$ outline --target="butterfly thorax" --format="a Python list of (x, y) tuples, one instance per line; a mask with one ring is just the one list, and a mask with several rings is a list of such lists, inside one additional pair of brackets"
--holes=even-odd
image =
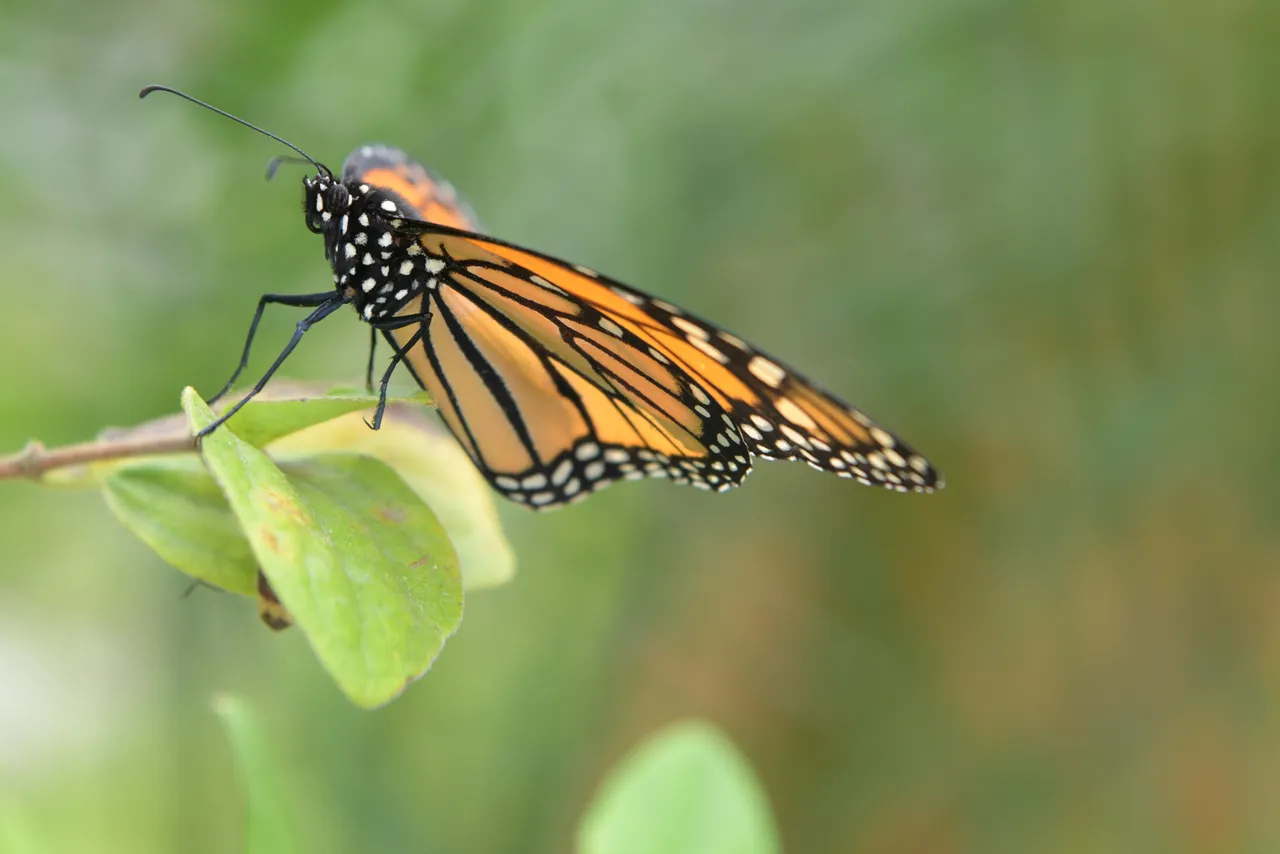
[(427, 254), (414, 237), (398, 231), (407, 219), (413, 218), (412, 208), (395, 193), (357, 181), (344, 181), (322, 174), (304, 179), (304, 206), (308, 229), (323, 236), (326, 256), (332, 267), (335, 287), (353, 304), (362, 320), (373, 321), (393, 317), (423, 292), (436, 286), (436, 276), (445, 266), (444, 260)]

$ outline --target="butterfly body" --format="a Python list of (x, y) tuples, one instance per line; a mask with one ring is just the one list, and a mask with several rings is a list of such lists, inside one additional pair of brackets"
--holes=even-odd
[(581, 267), (480, 234), (473, 214), (449, 185), (394, 148), (366, 145), (348, 156), (340, 179), (325, 172), (303, 179), (307, 227), (323, 235), (337, 293), (392, 344), (396, 356), (438, 403), (444, 421), (494, 488), (511, 500), (542, 510), (572, 502), (613, 481), (654, 477), (721, 491), (739, 484), (750, 471), (752, 457), (803, 460), (816, 469), (901, 491), (931, 491), (941, 483), (930, 464), (897, 438), (747, 342), (672, 305)]
[(380, 402), (371, 427), (379, 424), (391, 375), (401, 363), (432, 396), (446, 425), (488, 482), (509, 500), (543, 510), (576, 501), (618, 479), (663, 478), (721, 492), (739, 484), (751, 470), (752, 458), (801, 460), (818, 470), (900, 492), (931, 492), (943, 486), (937, 469), (902, 440), (756, 346), (680, 308), (583, 267), (482, 234), (474, 216), (452, 187), (400, 151), (380, 144), (363, 146), (348, 156), (340, 177), (288, 140), (169, 86), (144, 86), (139, 98), (161, 90), (183, 98), (275, 140), (295, 152), (272, 160), (267, 177), (283, 162), (309, 162), (318, 173), (303, 179), (306, 225), (321, 237), (333, 271), (334, 289), (310, 294), (265, 294), (260, 297), (237, 369), (211, 403), (229, 391), (244, 370), (265, 307), (274, 304), (310, 309), (274, 361), (249, 392), (196, 435), (198, 439), (221, 426), (264, 388), (311, 327), (347, 304), (394, 348), (382, 380)]

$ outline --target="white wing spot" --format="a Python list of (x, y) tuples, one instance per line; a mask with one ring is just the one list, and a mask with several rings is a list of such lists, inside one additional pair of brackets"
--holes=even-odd
[(699, 350), (713, 359), (723, 364), (729, 361), (728, 357), (718, 349), (713, 346), (706, 340), (702, 338), (691, 338), (690, 343)]
[(495, 485), (505, 490), (515, 490), (519, 488), (519, 481), (511, 476), (501, 475), (494, 478)]
[(769, 420), (758, 414), (753, 413), (750, 418), (757, 428), (763, 432), (770, 432), (774, 430), (774, 426)]
[(878, 427), (873, 427), (869, 431), (873, 439), (882, 447), (891, 449), (895, 447), (896, 442), (893, 436), (886, 431)]
[(430, 274), (434, 274), (438, 273), (444, 269), (446, 265), (442, 259), (432, 256), (434, 257), (428, 257), (425, 263), (425, 267)]
[(748, 424), (743, 424), (740, 428), (742, 432), (754, 441), (760, 441), (763, 437), (761, 433), (752, 426)]
[(344, 249), (344, 253), (345, 257), (349, 259), (354, 257), (357, 253), (355, 245), (349, 242), (345, 245)]
[(358, 221), (361, 226), (368, 227), (370, 223), (367, 213), (363, 213), (359, 216)]
[(368, 238), (367, 233), (362, 231), (356, 233), (353, 239), (355, 244), (362, 246), (366, 245)]
[(388, 199), (383, 201), (380, 206), (382, 210), (394, 213), (397, 209), (396, 203)]
[(370, 265), (374, 264), (375, 260), (370, 253), (366, 252), (362, 259), (362, 263), (366, 265)]
[(801, 447), (808, 448), (808, 440), (800, 433), (793, 428), (786, 424), (779, 424), (779, 431), (790, 439), (792, 443)]
[(595, 481), (602, 477), (605, 472), (605, 464), (598, 459), (589, 463), (584, 467), (583, 474), (588, 481)]
[(395, 300), (402, 300), (408, 295), (409, 291), (407, 289), (403, 289), (395, 293)]
[(673, 315), (682, 315), (683, 311), (680, 307), (664, 300), (655, 298), (651, 300), (653, 305), (666, 312)]
[(527, 476), (522, 480), (521, 485), (525, 490), (539, 489), (547, 486), (547, 479), (545, 475), (540, 473)]
[(598, 323), (601, 328), (617, 337), (623, 337), (624, 333), (623, 329), (613, 321), (606, 317), (602, 317)]
[(366, 293), (368, 293), (372, 291), (376, 284), (376, 280), (371, 277), (363, 281), (361, 285), (362, 290)]
[(615, 464), (625, 464), (630, 460), (631, 456), (625, 449), (619, 448), (609, 448), (604, 451), (604, 458), (607, 462)]
[(393, 240), (393, 235), (389, 232), (383, 232), (378, 239), (378, 244), (381, 246), (386, 247), (390, 246)]
[(705, 341), (708, 337), (706, 330), (682, 317), (676, 316), (671, 317), (671, 323), (684, 332), (692, 339), (700, 339)]
[(781, 397), (774, 401), (775, 407), (788, 421), (810, 430), (817, 430), (817, 425), (809, 415), (790, 399), (785, 397)]
[(553, 472), (551, 476), (551, 483), (556, 486), (559, 486), (566, 482), (573, 472), (574, 464), (571, 459), (565, 458), (557, 467)]
[(414, 270), (414, 262), (410, 260), (406, 260), (400, 265), (399, 270), (400, 275), (408, 275)]
[(748, 364), (748, 370), (759, 380), (772, 388), (777, 388), (786, 376), (786, 372), (779, 366), (761, 356), (755, 356)]
[(587, 441), (579, 444), (575, 450), (575, 456), (580, 460), (586, 461), (592, 459), (600, 454), (600, 449), (597, 443), (591, 441)]

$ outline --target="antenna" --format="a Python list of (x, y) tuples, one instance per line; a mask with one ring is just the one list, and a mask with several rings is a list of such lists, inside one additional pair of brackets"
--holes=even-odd
[(267, 181), (271, 181), (282, 163), (287, 163), (306, 164), (308, 160), (290, 155), (277, 155), (270, 160), (267, 166), (265, 177)]
[(143, 88), (139, 94), (139, 99), (144, 98), (153, 92), (158, 91), (171, 93), (234, 121), (250, 129), (281, 143), (300, 155), (320, 172), (332, 178), (333, 174), (329, 168), (315, 160), (300, 148), (275, 134), (268, 131), (174, 88), (161, 85), (150, 85)]

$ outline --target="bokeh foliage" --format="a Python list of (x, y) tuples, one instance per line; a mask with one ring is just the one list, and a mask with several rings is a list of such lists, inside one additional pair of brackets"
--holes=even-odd
[[(714, 497), (664, 484), (622, 485), (556, 515), (502, 511), (522, 568), (513, 585), (468, 597), (466, 619), (429, 675), (383, 711), (360, 713), (335, 692), (296, 632), (272, 637), (234, 596), (179, 597), (185, 583), (117, 525), (95, 497), (0, 484), (0, 814), (20, 816), (26, 836), (62, 851), (228, 851), (242, 839), (232, 770), (207, 702), (218, 689), (246, 694), (262, 711), (301, 798), (307, 850), (563, 852), (600, 776), (640, 736), (672, 718), (699, 714), (725, 728), (761, 773), (788, 852), (1263, 851), (1280, 848), (1278, 492), (1280, 177), (1279, 17), (1268, 0), (1009, 0), (397, 2), (20, 4), (0, 7), (1, 292), (0, 448), (72, 441), (171, 411), (183, 385), (214, 391), (231, 371), (257, 294), (315, 291), (329, 280), (318, 242), (303, 229), (294, 174), (263, 184), (260, 169), (278, 147), (184, 103), (134, 99), (143, 83), (177, 84), (291, 138), (331, 165), (366, 140), (401, 144), (458, 183), (493, 233), (585, 262), (723, 322), (866, 408), (931, 455), (950, 481), (939, 497), (894, 497), (794, 467), (764, 466), (736, 493)], [(367, 336), (347, 317), (312, 331), (288, 371), (297, 378), (359, 381)], [(295, 320), (282, 310), (265, 321), (262, 341), (282, 340)]]

